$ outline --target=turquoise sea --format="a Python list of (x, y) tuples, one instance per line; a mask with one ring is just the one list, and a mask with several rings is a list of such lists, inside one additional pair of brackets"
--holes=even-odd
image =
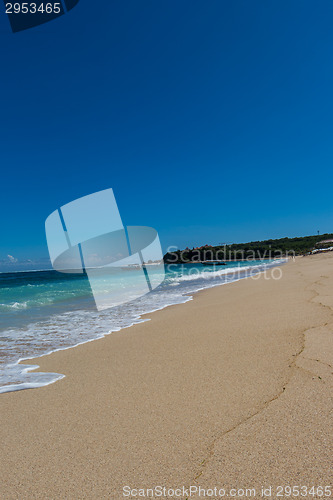
[(146, 313), (158, 310), (170, 305), (182, 303), (192, 299), (192, 294), (199, 290), (228, 283), (240, 279), (255, 275), (283, 263), (283, 261), (269, 261), (236, 262), (229, 263), (225, 266), (205, 266), (201, 264), (173, 264), (165, 267), (165, 278), (162, 284), (153, 291), (136, 300), (101, 311), (97, 311), (87, 276), (72, 274), (63, 274), (52, 270), (9, 273), (0, 273), (0, 393), (43, 386), (54, 382), (62, 378), (62, 374), (30, 372), (35, 367), (18, 364), (19, 360), (33, 358), (100, 338), (106, 335), (142, 321), (141, 316)]

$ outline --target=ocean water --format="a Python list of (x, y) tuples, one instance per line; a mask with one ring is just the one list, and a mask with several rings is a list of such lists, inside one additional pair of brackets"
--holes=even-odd
[(201, 264), (186, 264), (166, 266), (165, 278), (162, 284), (152, 292), (136, 300), (101, 311), (97, 311), (88, 280), (85, 275), (63, 274), (53, 271), (37, 271), (10, 273), (0, 273), (0, 393), (44, 386), (63, 378), (63, 374), (49, 373), (36, 373), (32, 372), (36, 365), (20, 365), (18, 361), (34, 358), (94, 340), (142, 321), (141, 316), (146, 313), (158, 310), (170, 305), (182, 303), (192, 299), (192, 294), (202, 289), (229, 283), (236, 280), (256, 275), (271, 268), (282, 264), (284, 260), (272, 261), (237, 262), (229, 263), (225, 266), (205, 266)]

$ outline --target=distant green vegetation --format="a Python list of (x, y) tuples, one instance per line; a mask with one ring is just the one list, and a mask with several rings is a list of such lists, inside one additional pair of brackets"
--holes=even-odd
[(212, 246), (208, 245), (190, 249), (178, 250), (174, 252), (168, 252), (164, 257), (164, 261), (168, 263), (178, 263), (211, 260), (228, 260), (255, 259), (259, 259), (280, 257), (288, 255), (303, 255), (313, 250), (320, 241), (325, 240), (333, 239), (333, 233), (327, 234), (309, 236), (294, 238), (284, 238), (250, 242), (248, 243), (239, 243), (227, 245)]

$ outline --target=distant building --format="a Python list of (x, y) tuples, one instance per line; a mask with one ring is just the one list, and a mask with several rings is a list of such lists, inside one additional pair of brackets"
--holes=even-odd
[(333, 239), (329, 239), (327, 240), (323, 240), (319, 242), (316, 243), (316, 246), (321, 248), (325, 248), (329, 246), (332, 246), (333, 243)]
[(316, 249), (312, 250), (311, 254), (325, 252), (329, 251), (333, 251), (333, 239), (329, 239), (327, 240), (323, 240), (319, 242), (317, 242), (315, 246), (317, 247)]

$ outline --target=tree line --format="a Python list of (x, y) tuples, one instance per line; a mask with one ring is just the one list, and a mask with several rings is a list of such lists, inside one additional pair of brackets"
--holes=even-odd
[(273, 239), (243, 243), (238, 243), (213, 246), (207, 245), (190, 249), (178, 250), (166, 253), (163, 260), (167, 263), (173, 263), (196, 262), (211, 260), (227, 261), (277, 258), (288, 256), (304, 255), (312, 251), (320, 241), (325, 240), (333, 239), (333, 233), (326, 233), (321, 235), (315, 235), (302, 237)]

